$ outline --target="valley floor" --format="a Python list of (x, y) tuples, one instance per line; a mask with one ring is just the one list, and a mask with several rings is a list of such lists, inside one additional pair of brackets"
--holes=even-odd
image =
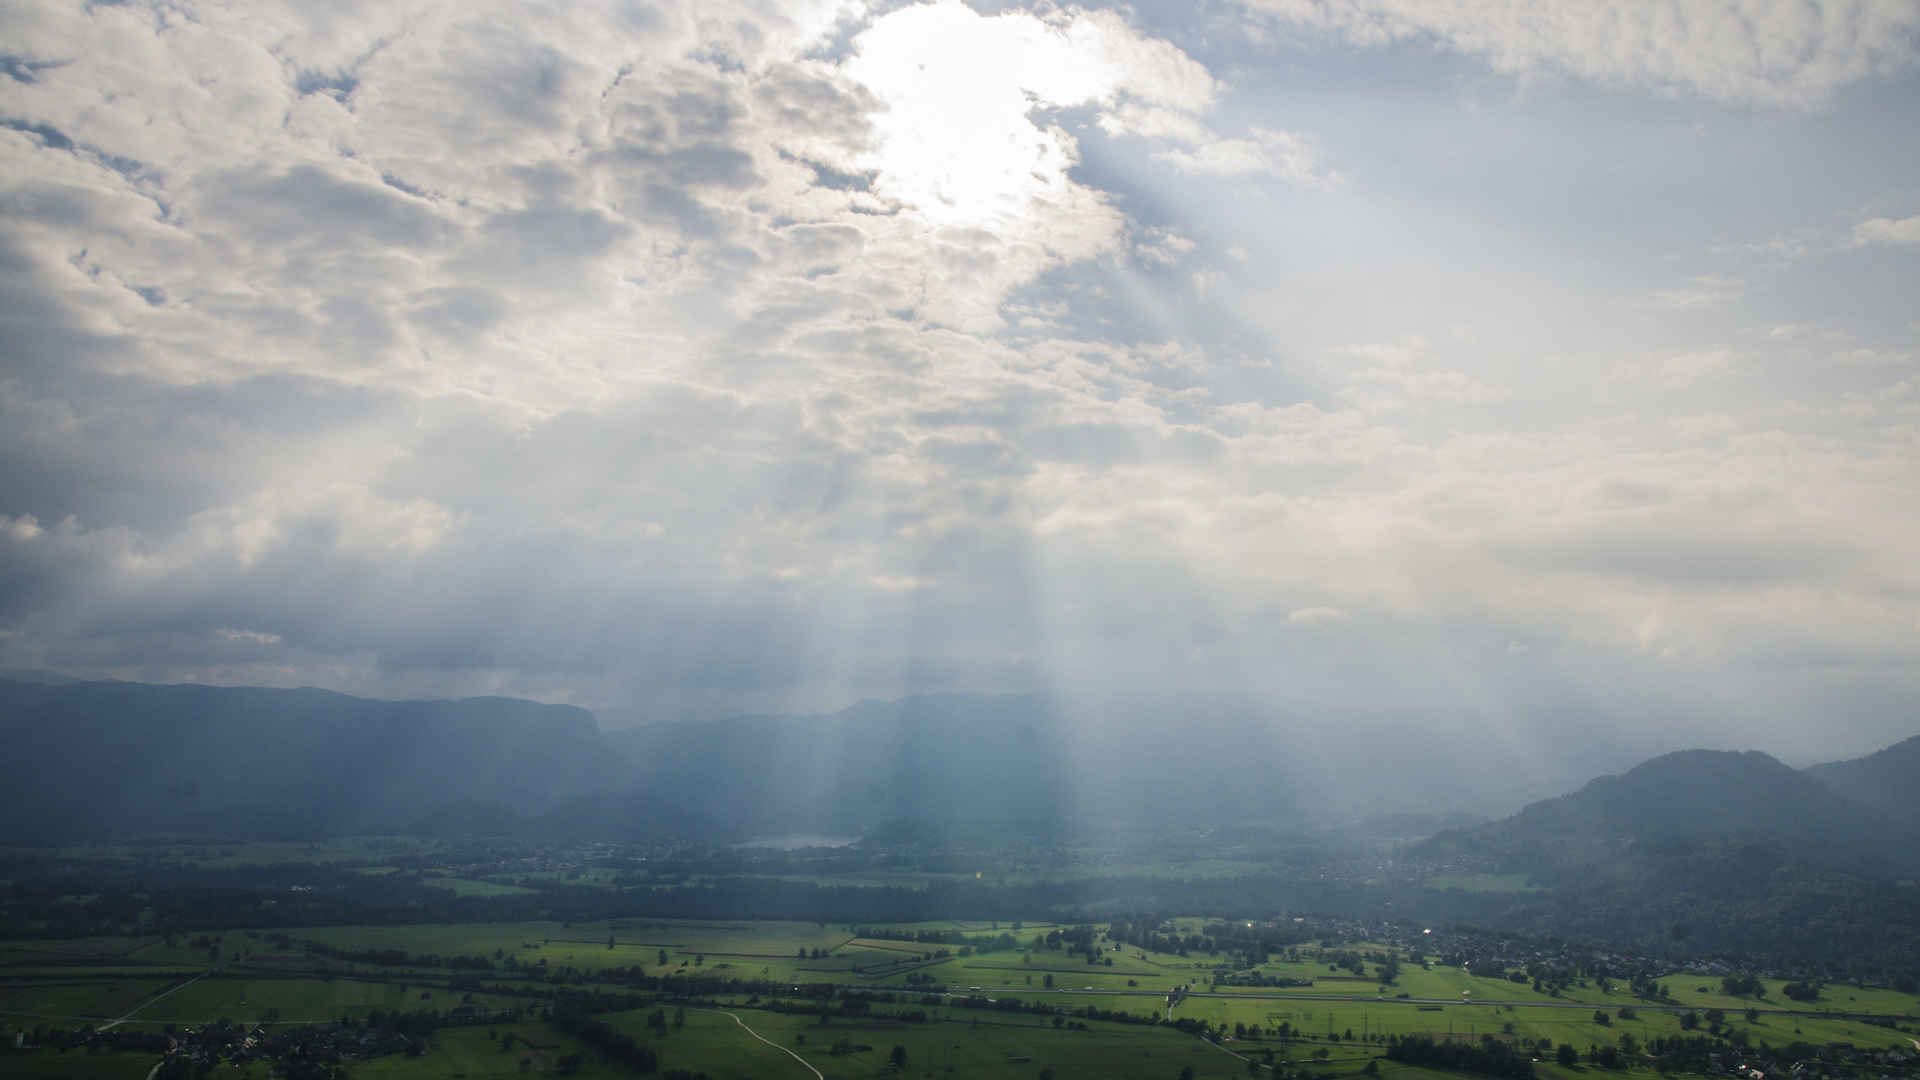
[[(296, 1066), (325, 1064), (320, 1075), (366, 1077), (616, 1076), (649, 1066), (722, 1078), (915, 1076), (1196, 1078), (1259, 1075), (1315, 1080), (1373, 1071), (1389, 1080), (1426, 1080), (1432, 1072), (1383, 1057), (1394, 1039), (1517, 1046), (1542, 1079), (1565, 1080), (1610, 1070), (1652, 1072), (1649, 1049), (1713, 1036), (1690, 1072), (1729, 1074), (1751, 1061), (1821, 1074), (1912, 1074), (1919, 1059), (1920, 998), (1891, 991), (1827, 985), (1815, 1002), (1789, 1001), (1779, 980), (1763, 981), (1764, 996), (1732, 998), (1716, 979), (1676, 971), (1662, 980), (1667, 996), (1651, 1000), (1591, 980), (1553, 990), (1403, 954), (1392, 984), (1353, 974), (1348, 959), (1367, 945), (1298, 945), (1249, 970), (1224, 953), (1164, 952), (1107, 939), (1109, 927), (955, 922), (874, 926), (648, 919), (582, 923), (545, 922), (326, 927), (179, 938), (109, 938), (0, 944), (0, 1072), (8, 1076), (144, 1077), (159, 1064), (222, 1077), (297, 1075)], [(1555, 1062), (1564, 1044), (1580, 1059), (1569, 1067)]]

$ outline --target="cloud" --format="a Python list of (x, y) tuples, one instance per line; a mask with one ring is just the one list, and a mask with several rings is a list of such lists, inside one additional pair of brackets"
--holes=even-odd
[(1118, 104), (1122, 96), (1151, 106), (1191, 111), (1208, 105), (1214, 90), (1209, 74), (1174, 47), (1138, 35), (1115, 14), (1064, 10), (1048, 20), (1018, 12), (986, 17), (952, 0), (900, 9), (880, 19), (854, 39), (847, 73), (881, 100), (885, 110), (876, 116), (873, 146), (859, 163), (875, 172), (874, 188), (940, 224), (974, 226), (1023, 218), (1035, 202), (1073, 210), (1081, 229), (1102, 234), (1088, 239), (1098, 244), (1116, 228), (1117, 219), (1066, 175), (1078, 158), (1072, 138), (1059, 128), (1030, 119), (1036, 109)]
[(1700, 275), (1692, 278), (1683, 286), (1659, 291), (1653, 294), (1650, 303), (1654, 308), (1676, 311), (1705, 308), (1720, 305), (1739, 295), (1745, 287), (1740, 280), (1720, 275)]
[(1657, 376), (1670, 386), (1684, 386), (1703, 379), (1734, 371), (1740, 361), (1736, 351), (1724, 346), (1715, 347), (1674, 355), (1660, 363)]
[(1906, 68), (1915, 60), (1920, 5), (1908, 0), (1844, 0), (1832, 4), (1808, 0), (1655, 0), (1623, 6), (1564, 0), (1242, 0), (1249, 9), (1292, 26), (1331, 33), (1364, 48), (1407, 42), (1427, 43), (1484, 60), (1497, 71), (1521, 76), (1564, 75), (1600, 83), (1686, 93), (1723, 101), (1802, 106), (1819, 105), (1846, 85)]
[[(47, 4), (0, 12), (20, 73), (1, 80), (0, 250), (0, 664), (132, 677), (311, 683), (380, 694), (502, 692), (687, 715), (826, 706), (923, 689), (1209, 689), (1369, 705), (1401, 696), (1555, 707), (1598, 685), (1740, 716), (1712, 687), (1748, 686), (1755, 715), (1819, 696), (1804, 665), (1858, 666), (1893, 701), (1908, 691), (1914, 565), (1908, 332), (1856, 314), (1906, 279), (1824, 285), (1791, 265), (1738, 281), (1677, 271), (1718, 239), (1634, 225), (1680, 204), (1617, 179), (1649, 166), (1601, 125), (1581, 130), (1610, 240), (1535, 174), (1538, 135), (1492, 105), (1477, 144), (1410, 156), (1403, 127), (1341, 124), (1340, 109), (1385, 116), (1385, 98), (1265, 100), (1236, 45), (1210, 54), (1207, 36), (1074, 7), (983, 14), (958, 3), (891, 5), (264, 6), (156, 20), (149, 7)], [(1480, 53), (1459, 5), (1393, 15), (1387, 34)], [(1370, 10), (1307, 7), (1297, 19), (1361, 41)], [(1518, 70), (1574, 70), (1539, 43), (1502, 56)], [(1671, 652), (1673, 676), (1643, 671), (1649, 642)], [(1515, 8), (1522, 43), (1547, 32)], [(1786, 73), (1787, 98), (1818, 82)], [(1376, 83), (1362, 56), (1348, 83)]]
[(1855, 226), (1853, 234), (1855, 243), (1861, 245), (1907, 246), (1920, 245), (1920, 215), (1901, 219), (1879, 218), (1870, 219)]
[(1309, 187), (1331, 187), (1340, 183), (1340, 175), (1326, 166), (1312, 143), (1301, 135), (1255, 127), (1248, 138), (1224, 138), (1208, 134), (1186, 141), (1190, 144), (1153, 152), (1153, 158), (1189, 175), (1233, 176), (1260, 173)]

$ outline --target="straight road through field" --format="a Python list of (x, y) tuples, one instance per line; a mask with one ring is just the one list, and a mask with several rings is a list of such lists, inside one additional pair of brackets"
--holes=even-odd
[(758, 1034), (734, 1013), (721, 1010), (715, 1010), (732, 1019), (748, 1034), (755, 1039), (788, 1055), (810, 1072), (819, 1080), (824, 1080), (824, 1076), (816, 1069), (792, 1050), (775, 1043)]
[(145, 1008), (158, 1001), (189, 986), (205, 977), (210, 972), (204, 972), (195, 977), (145, 1000), (140, 1003), (127, 1013), (97, 1029), (98, 1032), (105, 1032), (127, 1021)]

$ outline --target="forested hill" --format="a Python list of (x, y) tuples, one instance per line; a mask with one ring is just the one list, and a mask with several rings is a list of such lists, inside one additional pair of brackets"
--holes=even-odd
[(402, 827), (461, 800), (499, 800), (527, 813), (545, 810), (568, 798), (615, 786), (625, 778), (589, 712), (499, 697), (448, 701), (374, 701), (324, 691), (98, 682), (51, 684), (0, 680), (0, 817), (11, 824), (10, 842), (44, 842), (180, 830), (255, 836), (309, 837)]
[(1862, 803), (1914, 825), (1920, 825), (1920, 736), (1916, 736), (1861, 758), (1812, 766), (1805, 772), (1841, 796)]
[(1689, 750), (1656, 757), (1620, 775), (1599, 777), (1569, 795), (1534, 803), (1504, 821), (1434, 838), (1429, 849), (1488, 855), (1506, 869), (1578, 879), (1594, 873), (1621, 874), (1638, 862), (1694, 858), (1703, 852), (1736, 853), (1744, 862), (1788, 862), (1877, 876), (1905, 875), (1920, 867), (1914, 851), (1915, 830), (1878, 809), (1848, 799), (1808, 773), (1790, 767), (1763, 753)]

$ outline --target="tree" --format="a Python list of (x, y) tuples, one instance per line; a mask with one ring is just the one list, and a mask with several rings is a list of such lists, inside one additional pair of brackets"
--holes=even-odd
[(905, 1071), (908, 1061), (908, 1053), (904, 1045), (895, 1044), (889, 1055), (889, 1063), (892, 1068), (898, 1071)]
[(1195, 1072), (1191, 1065), (1182, 1068), (1179, 1076), (1181, 1080), (1194, 1080), (1195, 1076)]
[(663, 949), (659, 949), (657, 955), (659, 965), (664, 966), (668, 965), (669, 959), (667, 952)]
[(1571, 1044), (1561, 1042), (1556, 1051), (1556, 1062), (1563, 1067), (1571, 1067), (1578, 1064), (1579, 1055), (1577, 1051)]
[(1043, 980), (1043, 985), (1047, 988), (1052, 988), (1054, 984), (1054, 979), (1052, 974), (1045, 974)]

